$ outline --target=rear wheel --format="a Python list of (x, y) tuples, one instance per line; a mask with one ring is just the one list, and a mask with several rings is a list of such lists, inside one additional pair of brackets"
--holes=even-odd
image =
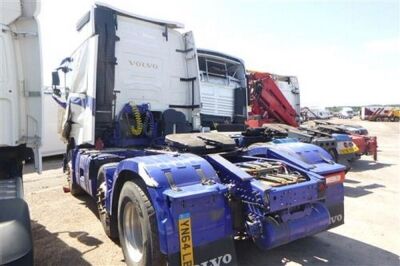
[(147, 195), (145, 186), (141, 180), (137, 180), (133, 181), (127, 181), (123, 186), (120, 195), (118, 205), (118, 225), (119, 237), (125, 260), (128, 265), (142, 266), (159, 265), (165, 265), (165, 259), (159, 248), (159, 243), (156, 216), (154, 209)]

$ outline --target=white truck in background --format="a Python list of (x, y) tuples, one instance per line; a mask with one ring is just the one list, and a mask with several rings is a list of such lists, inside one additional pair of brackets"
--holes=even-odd
[(354, 116), (355, 115), (353, 109), (350, 107), (343, 107), (341, 111), (339, 113), (339, 117), (345, 119), (352, 119)]
[(198, 67), (199, 71), (200, 103), (200, 116), (201, 126), (222, 131), (227, 131), (244, 130), (244, 123), (247, 118), (247, 94), (246, 73), (243, 60), (236, 57), (212, 50), (202, 49), (197, 49)]
[(315, 120), (315, 119), (319, 120), (324, 120), (329, 119), (333, 117), (332, 113), (328, 110), (324, 108), (320, 107), (315, 107), (307, 108), (309, 107), (306, 107), (302, 108), (302, 116), (304, 121), (311, 120)]
[(39, 1), (17, 0), (0, 0), (0, 7), (0, 137), (0, 265), (33, 265), (33, 248), (29, 210), (24, 198), (22, 176), (23, 165), (29, 150), (33, 151), (36, 170), (41, 172), (41, 162), (40, 149), (42, 130), (42, 116), (41, 89), (42, 85), (41, 66), (41, 55), (38, 24), (36, 18), (39, 11)]

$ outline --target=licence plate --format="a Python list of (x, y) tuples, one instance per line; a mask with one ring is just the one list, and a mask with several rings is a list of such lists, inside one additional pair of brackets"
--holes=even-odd
[(192, 235), (191, 222), (190, 213), (186, 213), (179, 215), (179, 220), (178, 224), (180, 247), (181, 266), (194, 266), (194, 259), (193, 250)]
[(356, 153), (358, 149), (355, 147), (352, 147), (348, 148), (340, 149), (339, 154), (347, 154)]

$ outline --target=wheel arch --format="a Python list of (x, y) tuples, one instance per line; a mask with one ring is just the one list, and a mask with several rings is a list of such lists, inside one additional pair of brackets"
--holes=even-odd
[(118, 203), (118, 199), (123, 186), (125, 182), (130, 180), (141, 179), (143, 180), (137, 172), (131, 170), (125, 169), (117, 173), (113, 176), (116, 177), (116, 178), (113, 185), (112, 194), (110, 205), (110, 212), (112, 215), (117, 213)]
[(110, 206), (109, 210), (110, 220), (110, 231), (112, 235), (112, 237), (117, 238), (118, 238), (118, 204), (119, 198), (123, 185), (128, 181), (137, 179), (142, 180), (143, 180), (139, 175), (137, 172), (131, 170), (125, 169), (117, 173), (115, 173), (114, 177), (116, 177), (115, 181), (113, 183), (112, 191), (110, 197)]

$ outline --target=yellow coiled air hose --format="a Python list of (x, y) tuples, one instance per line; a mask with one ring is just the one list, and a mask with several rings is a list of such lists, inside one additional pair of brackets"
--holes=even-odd
[(133, 117), (134, 115), (135, 124), (134, 126), (130, 126), (130, 130), (132, 135), (134, 136), (138, 136), (142, 134), (143, 129), (143, 125), (141, 115), (137, 106), (136, 104), (130, 103), (132, 109)]

